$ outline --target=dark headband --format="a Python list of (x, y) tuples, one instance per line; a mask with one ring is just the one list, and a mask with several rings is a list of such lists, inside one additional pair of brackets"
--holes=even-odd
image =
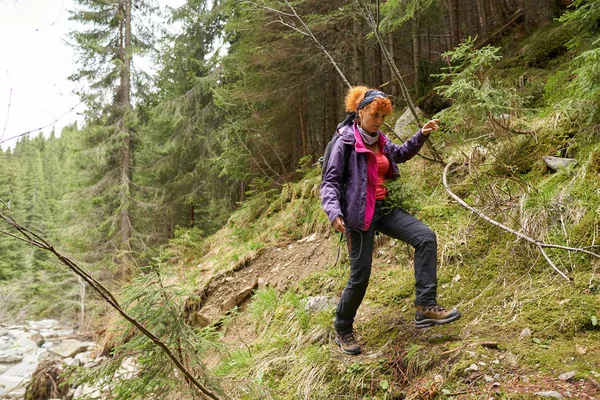
[(371, 89), (366, 92), (363, 99), (359, 104), (357, 110), (357, 111), (365, 107), (370, 104), (377, 98), (387, 98), (387, 96), (383, 92), (376, 89)]

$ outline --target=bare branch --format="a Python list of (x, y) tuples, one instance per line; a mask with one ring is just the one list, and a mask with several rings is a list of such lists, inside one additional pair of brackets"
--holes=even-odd
[[(360, 0), (354, 0), (354, 1), (360, 12), (374, 34), (379, 44), (383, 54), (401, 89), (402, 94), (415, 120), (419, 126), (422, 126), (418, 115), (409, 93), (408, 89), (401, 74), (379, 32), (378, 20), (373, 16), (367, 5), (363, 7)], [(433, 145), (429, 139), (425, 144), (438, 162), (443, 165), (447, 164)]]
[[(110, 305), (124, 318), (162, 350), (171, 360), (182, 374), (186, 377), (189, 382), (205, 396), (214, 400), (221, 400), (219, 396), (204, 386), (198, 379), (194, 377), (177, 357), (172, 352), (167, 345), (126, 312), (122, 309), (115, 297), (105, 287), (86, 272), (73, 261), (59, 252), (49, 243), (39, 235), (25, 227), (19, 224), (11, 217), (5, 215), (0, 209), (0, 219), (21, 233), (25, 237), (20, 237), (11, 233), (0, 230), (0, 233), (16, 238), (55, 255), (61, 262), (92, 287)], [(33, 237), (39, 240), (31, 239)]]
[(0, 144), (7, 142), (11, 140), (19, 138), (41, 130), (49, 127), (52, 126), (62, 118), (73, 111), (73, 110), (86, 101), (86, 99), (84, 99), (54, 120), (50, 123), (44, 126), (13, 136), (6, 139), (2, 139), (0, 136)]
[(543, 248), (554, 248), (587, 254), (597, 258), (600, 258), (599, 254), (583, 249), (544, 243), (536, 240), (520, 232), (516, 231), (497, 221), (487, 216), (482, 212), (471, 206), (451, 191), (447, 181), (447, 175), (450, 168), (458, 163), (453, 161), (446, 166), (443, 173), (443, 184), (446, 190), (452, 198), (454, 198), (460, 205), (474, 213), (486, 221), (512, 234), (533, 244), (539, 248), (545, 258), (555, 271), (556, 271), (564, 278), (568, 281), (571, 281), (569, 277), (557, 268), (549, 258)]
[(8, 81), (9, 79), (10, 92), (9, 90), (8, 104), (6, 118), (3, 130), (1, 135), (0, 136), (0, 143), (2, 143), (2, 140), (6, 131), (9, 119), (11, 106), (13, 89), (12, 86), (10, 79), (10, 76), (7, 70)]

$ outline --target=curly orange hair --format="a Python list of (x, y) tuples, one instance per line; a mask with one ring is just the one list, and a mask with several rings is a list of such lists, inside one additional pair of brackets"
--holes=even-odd
[[(345, 108), (346, 112), (357, 112), (358, 107), (360, 103), (363, 99), (367, 91), (372, 89), (365, 86), (356, 86), (349, 89), (345, 99)], [(391, 114), (393, 110), (393, 106), (390, 100), (386, 98), (376, 98), (372, 103), (364, 108), (367, 109), (371, 112), (376, 112), (380, 111), (387, 115)]]

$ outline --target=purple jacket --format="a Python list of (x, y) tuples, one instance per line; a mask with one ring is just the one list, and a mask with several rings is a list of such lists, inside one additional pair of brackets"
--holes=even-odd
[[(368, 230), (374, 214), (377, 176), (377, 164), (375, 154), (366, 148), (358, 131), (355, 123), (341, 128), (339, 132), (341, 136), (335, 143), (330, 154), (328, 165), (322, 168), (326, 168), (320, 191), (322, 206), (328, 216), (330, 223), (338, 216), (344, 217), (346, 227), (351, 229)], [(398, 163), (406, 162), (417, 154), (427, 139), (419, 130), (413, 137), (401, 145), (395, 144), (381, 133), (379, 140), (379, 145), (390, 162), (390, 168), (386, 175), (386, 179), (393, 179), (399, 177)], [(347, 178), (343, 204), (340, 204), (341, 181), (345, 167), (347, 171)], [(345, 165), (344, 150), (344, 145), (353, 145), (348, 161), (348, 166)]]

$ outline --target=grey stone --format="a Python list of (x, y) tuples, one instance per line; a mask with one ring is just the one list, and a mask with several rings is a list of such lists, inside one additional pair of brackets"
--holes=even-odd
[(11, 391), (10, 392), (3, 395), (4, 400), (5, 399), (24, 399), (26, 390), (24, 387), (20, 387)]
[(22, 354), (17, 354), (19, 353), (14, 351), (12, 352), (0, 352), (0, 363), (4, 363), (8, 364), (17, 363), (21, 362), (24, 358)]
[(555, 391), (544, 391), (540, 392), (537, 392), (534, 394), (543, 397), (554, 398), (558, 398), (560, 399), (564, 397), (559, 393)]
[[(409, 129), (409, 125), (415, 121), (414, 117), (409, 107), (404, 112), (397, 120), (394, 127), (394, 131), (398, 134), (402, 136), (412, 136), (415, 132), (412, 131), (412, 129)], [(424, 115), (422, 111), (416, 106), (416, 113), (420, 116)]]
[(576, 374), (575, 371), (569, 371), (571, 372), (567, 372), (560, 375), (559, 376), (558, 378), (563, 381), (567, 381), (573, 378), (575, 375)]
[(77, 354), (84, 352), (88, 350), (88, 344), (75, 340), (71, 339), (55, 345), (48, 350), (59, 355), (64, 358), (73, 357)]
[(522, 340), (531, 337), (532, 333), (532, 332), (530, 328), (525, 328), (521, 333), (519, 336), (519, 340)]
[(36, 343), (38, 347), (41, 347), (45, 342), (45, 340), (43, 336), (39, 333), (34, 333), (28, 338), (32, 341)]
[(312, 297), (305, 298), (305, 309), (312, 313), (316, 313), (332, 308), (336, 307), (339, 301), (338, 299), (330, 297), (324, 296), (316, 296)]
[(544, 156), (542, 157), (546, 164), (551, 170), (556, 171), (560, 169), (570, 167), (568, 166), (577, 164), (577, 160), (569, 158), (564, 158), (549, 156)]
[(27, 326), (31, 329), (38, 331), (46, 329), (46, 330), (55, 329), (59, 326), (59, 322), (57, 320), (51, 319), (43, 319), (45, 320), (35, 321), (27, 321)]
[(505, 356), (505, 358), (508, 363), (511, 367), (515, 368), (519, 366), (517, 361), (517, 357), (511, 353), (506, 353)]

